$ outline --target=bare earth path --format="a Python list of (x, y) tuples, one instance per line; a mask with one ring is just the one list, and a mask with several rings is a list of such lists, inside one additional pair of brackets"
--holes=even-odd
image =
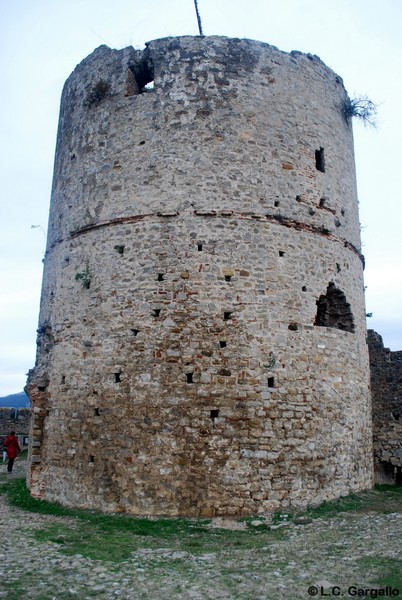
[[(372, 511), (340, 513), (334, 517), (289, 524), (283, 527), (283, 538), (267, 538), (266, 544), (261, 543), (262, 538), (250, 533), (245, 544), (230, 542), (210, 551), (194, 553), (180, 551), (165, 539), (151, 548), (144, 541), (144, 547), (136, 547), (127, 560), (116, 562), (87, 559), (78, 554), (70, 556), (63, 554), (58, 541), (39, 541), (36, 532), (60, 523), (72, 529), (82, 527), (82, 522), (72, 517), (57, 517), (26, 512), (8, 506), (4, 495), (0, 495), (0, 598), (10, 600), (114, 599), (216, 600), (221, 599), (258, 600), (295, 599), (331, 597), (375, 597), (375, 590), (384, 590), (376, 593), (378, 597), (402, 597), (402, 588), (391, 587), (392, 573), (398, 575), (402, 570), (401, 542), (402, 538), (402, 507), (392, 506), (391, 512)], [(7, 477), (5, 466), (0, 465), (0, 485), (7, 485), (9, 480), (23, 475), (25, 464), (16, 460), (15, 474)]]

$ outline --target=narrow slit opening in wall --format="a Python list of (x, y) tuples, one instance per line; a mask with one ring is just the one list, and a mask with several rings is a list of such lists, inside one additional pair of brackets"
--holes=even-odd
[(315, 161), (316, 169), (324, 173), (325, 171), (324, 149), (325, 148), (320, 147), (320, 149), (315, 151)]
[(161, 313), (161, 309), (157, 308), (159, 309), (153, 309), (152, 313), (155, 318), (158, 318), (159, 317)]
[(274, 388), (275, 386), (275, 381), (274, 377), (269, 377), (268, 380), (268, 387), (270, 388)]
[(223, 314), (223, 316), (224, 320), (228, 320), (231, 319), (232, 312), (230, 311), (225, 311)]
[(95, 407), (94, 410), (94, 415), (96, 416), (100, 416), (100, 409), (97, 407)]
[(114, 373), (114, 379), (115, 383), (120, 383), (121, 381), (121, 373)]
[(319, 207), (322, 208), (325, 206), (326, 202), (326, 198), (322, 197), (319, 202)]
[(164, 280), (164, 274), (160, 273), (158, 273), (157, 277), (157, 281), (160, 282)]
[(64, 385), (66, 382), (66, 377), (67, 376), (63, 375), (61, 377), (61, 385)]
[(89, 461), (90, 463), (94, 463), (94, 461), (95, 457), (92, 455), (89, 456)]
[(212, 421), (214, 427), (215, 424), (215, 419), (219, 417), (219, 409), (213, 409), (211, 410), (210, 411), (210, 418)]
[(186, 379), (188, 384), (194, 383), (193, 382), (193, 372), (188, 372), (190, 373), (186, 373)]
[(203, 244), (201, 243), (197, 243), (197, 249), (198, 251), (202, 251), (203, 249)]
[(226, 348), (227, 346), (227, 342), (225, 341), (221, 341), (219, 342), (220, 348)]

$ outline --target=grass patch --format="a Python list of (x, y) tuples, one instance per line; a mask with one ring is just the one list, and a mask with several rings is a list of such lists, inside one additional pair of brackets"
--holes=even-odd
[[(58, 545), (61, 553), (68, 555), (80, 554), (90, 559), (117, 562), (125, 561), (135, 550), (147, 548), (152, 549), (168, 546), (172, 552), (183, 551), (195, 556), (201, 554), (225, 551), (233, 551), (259, 547), (275, 540), (283, 539), (283, 531), (271, 531), (266, 527), (251, 527), (245, 531), (210, 528), (210, 519), (190, 519), (172, 518), (150, 519), (117, 514), (107, 515), (92, 511), (66, 508), (58, 504), (32, 498), (23, 479), (16, 479), (8, 482), (0, 491), (7, 496), (9, 503), (23, 510), (60, 517), (69, 517), (74, 520), (67, 523), (52, 523), (34, 532), (35, 538), (41, 542), (50, 542)], [(173, 564), (172, 560), (167, 561)]]
[(402, 560), (392, 558), (377, 556), (372, 556), (359, 559), (359, 565), (367, 572), (370, 582), (379, 586), (382, 587), (390, 586), (399, 590), (402, 590)]

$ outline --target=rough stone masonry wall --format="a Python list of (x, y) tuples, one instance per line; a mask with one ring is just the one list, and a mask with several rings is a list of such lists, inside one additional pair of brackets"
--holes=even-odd
[(368, 335), (373, 413), (373, 439), (375, 476), (377, 483), (395, 483), (402, 484), (402, 351), (391, 352), (388, 348), (384, 348), (382, 337), (373, 330), (369, 330)]
[(40, 317), (37, 362), (27, 384), (33, 407), (30, 485), (33, 495), (73, 505), (140, 514), (197, 515), (242, 515), (319, 502), (372, 485), (372, 448), (364, 299), (351, 125), (341, 111), (347, 96), (341, 80), (316, 57), (299, 53), (286, 54), (264, 43), (216, 37), (182, 37), (151, 41), (143, 52), (127, 48), (119, 52), (102, 46), (81, 63), (66, 82), (62, 99)]
[(24, 441), (27, 439), (30, 427), (30, 410), (25, 408), (19, 409), (11, 408), (0, 408), (0, 450), (3, 440), (14, 430), (19, 439), (20, 445), (22, 446)]

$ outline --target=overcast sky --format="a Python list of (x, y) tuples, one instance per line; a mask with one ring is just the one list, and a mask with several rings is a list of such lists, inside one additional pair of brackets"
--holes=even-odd
[[(0, 257), (1, 296), (0, 301), (0, 396), (22, 390), (28, 369), (34, 366), (40, 291), (60, 96), (64, 82), (76, 65), (101, 43), (119, 49), (129, 45), (143, 49), (145, 41), (172, 35), (194, 35), (198, 33), (193, 0), (0, 0), (1, 15), (0, 36), (1, 91), (0, 98), (0, 176), (1, 180)], [(316, 54), (343, 79), (350, 96), (366, 95), (379, 104), (378, 127), (373, 129), (354, 123), (355, 148), (363, 246), (367, 266), (365, 274), (367, 311), (374, 313), (367, 325), (382, 335), (386, 346), (394, 350), (402, 349), (402, 252), (400, 171), (402, 164), (402, 119), (400, 106), (402, 95), (402, 2), (396, 0), (198, 0), (205, 34), (250, 38), (270, 43), (285, 51), (297, 50)]]

